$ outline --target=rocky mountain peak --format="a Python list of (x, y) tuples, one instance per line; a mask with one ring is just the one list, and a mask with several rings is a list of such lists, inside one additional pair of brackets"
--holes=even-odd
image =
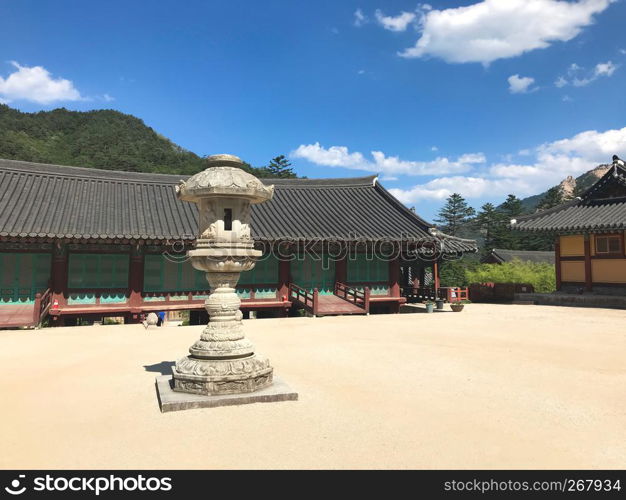
[(567, 176), (559, 185), (559, 191), (563, 199), (568, 199), (573, 198), (576, 188), (577, 184), (576, 179), (572, 176)]

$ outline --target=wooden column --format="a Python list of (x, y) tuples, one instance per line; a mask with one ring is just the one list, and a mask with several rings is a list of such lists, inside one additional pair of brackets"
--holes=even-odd
[[(418, 279), (419, 283), (419, 288), (423, 288), (425, 286), (426, 272), (425, 266), (423, 262), (420, 265), (420, 270)], [(415, 283), (414, 284), (413, 288), (415, 289), (416, 288)]]
[(584, 257), (585, 279), (585, 289), (588, 291), (592, 291), (593, 287), (592, 282), (591, 255), (590, 246), (590, 236), (586, 233), (584, 236)]
[(54, 248), (53, 252), (50, 283), (51, 291), (51, 305), (50, 312), (53, 326), (63, 326), (63, 321), (61, 316), (53, 313), (63, 309), (67, 305), (68, 291), (68, 272), (69, 268), (68, 263), (68, 248), (59, 242)]
[(278, 291), (280, 300), (289, 300), (289, 286), (291, 281), (290, 274), (290, 266), (291, 262), (288, 260), (279, 260), (279, 280)]
[(556, 289), (558, 292), (561, 288), (561, 267), (560, 244), (560, 237), (557, 235), (555, 243), (555, 265), (556, 285)]
[(436, 296), (439, 288), (440, 288), (439, 267), (438, 261), (434, 261), (432, 266), (434, 282), (435, 294)]
[(129, 267), (129, 304), (132, 314), (131, 321), (139, 320), (138, 313), (140, 313), (143, 303), (142, 290), (143, 292), (144, 270), (144, 255), (140, 246), (138, 247), (131, 252)]
[(335, 262), (335, 282), (347, 283), (347, 260), (345, 256)]
[(53, 255), (51, 273), (51, 280), (52, 302), (57, 301), (60, 308), (67, 305), (68, 266), (68, 254), (67, 249), (64, 245), (56, 247)]
[(389, 290), (390, 296), (397, 297), (401, 296), (400, 289), (400, 261), (398, 257), (389, 261)]

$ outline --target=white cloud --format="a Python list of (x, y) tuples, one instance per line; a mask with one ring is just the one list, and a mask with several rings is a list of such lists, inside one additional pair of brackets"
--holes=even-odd
[(16, 100), (25, 100), (35, 102), (41, 104), (48, 104), (59, 101), (74, 101), (83, 100), (83, 98), (70, 80), (59, 78), (56, 79), (52, 77), (48, 70), (40, 66), (29, 67), (21, 65), (14, 61), (10, 63), (17, 69), (5, 79), (0, 76), (0, 97), (6, 102), (10, 102)]
[(114, 97), (109, 95), (110, 94), (105, 93), (104, 95), (103, 93), (102, 99), (106, 102), (111, 102), (115, 100), (115, 98)]
[(432, 56), (440, 58), (450, 63), (462, 63), (477, 62), (487, 65), (498, 59), (514, 57), (533, 50), (549, 47), (554, 42), (569, 41), (578, 35), (584, 27), (592, 24), (594, 15), (603, 11), (616, 0), (579, 0), (575, 2), (569, 2), (557, 0), (484, 0), (472, 5), (442, 10), (422, 10), (420, 22), (421, 35), (414, 46), (399, 53), (402, 57), (412, 58)]
[(584, 87), (601, 77), (611, 77), (617, 68), (618, 66), (611, 61), (607, 61), (606, 63), (598, 63), (591, 71), (585, 72), (585, 68), (575, 64), (570, 65), (567, 71), (567, 76), (559, 76), (554, 85), (561, 88), (567, 85), (571, 85), (575, 87)]
[(357, 73), (360, 75), (365, 74), (365, 70), (361, 69), (360, 71), (359, 69)]
[(468, 198), (484, 198), (497, 199), (512, 193), (521, 197), (536, 194), (558, 183), (569, 175), (577, 176), (593, 168), (599, 164), (610, 162), (613, 154), (626, 156), (626, 127), (600, 132), (593, 130), (582, 132), (572, 137), (541, 145), (533, 150), (534, 160), (527, 164), (507, 163), (500, 163), (473, 170), (472, 175), (464, 176), (440, 177), (423, 184), (416, 185), (408, 189), (391, 189), (390, 191), (404, 203), (414, 203), (424, 199), (442, 200), (451, 194), (457, 192)]
[(413, 22), (417, 17), (415, 13), (411, 12), (403, 12), (397, 16), (385, 16), (380, 10), (376, 10), (375, 15), (377, 22), (385, 29), (390, 31), (401, 32), (406, 30), (409, 24)]
[(555, 86), (559, 88), (561, 88), (567, 85), (568, 83), (568, 82), (563, 76), (559, 76), (557, 80), (555, 82)]
[(443, 157), (439, 157), (431, 161), (411, 161), (403, 160), (396, 156), (388, 156), (380, 151), (371, 151), (372, 160), (367, 159), (361, 152), (350, 152), (346, 146), (332, 146), (326, 149), (317, 142), (313, 144), (301, 145), (291, 153), (291, 157), (305, 159), (315, 164), (331, 167), (338, 167), (380, 173), (389, 176), (407, 175), (411, 176), (422, 175), (435, 175), (456, 174), (470, 171), (474, 165), (485, 163), (486, 159), (482, 153), (475, 153), (465, 154), (454, 160)]
[(353, 24), (358, 27), (362, 26), (368, 22), (368, 18), (365, 16), (360, 8), (358, 8), (354, 13), (354, 17)]
[(340, 167), (356, 169), (368, 170), (367, 166), (368, 162), (360, 152), (350, 153), (347, 147), (343, 146), (332, 146), (329, 148), (324, 148), (317, 141), (315, 144), (301, 145), (294, 151), (290, 155), (295, 158), (302, 158), (316, 164), (332, 167)]
[(610, 60), (606, 63), (601, 63), (597, 64), (594, 70), (594, 74), (597, 76), (608, 76), (608, 77), (612, 76), (617, 67)]
[(620, 49), (619, 51), (622, 55), (626, 55), (626, 49)]
[(463, 176), (456, 176), (438, 178), (421, 185), (417, 185), (407, 190), (393, 188), (389, 190), (393, 195), (405, 204), (409, 204), (424, 200), (443, 200), (453, 193), (459, 193), (468, 198), (479, 198), (488, 194), (489, 196), (500, 197), (514, 191), (516, 187), (514, 181), (510, 180), (500, 180), (488, 179), (483, 177)]
[(509, 93), (527, 93), (532, 92), (538, 89), (538, 87), (530, 88), (534, 83), (535, 79), (531, 77), (520, 77), (518, 73), (510, 76), (507, 80), (509, 84)]
[(436, 146), (432, 146), (431, 149), (431, 151), (436, 152), (440, 149)]
[(620, 129), (616, 129), (600, 132), (593, 130), (582, 132), (570, 138), (560, 140), (540, 146), (538, 150), (543, 153), (554, 154), (558, 155), (563, 154), (579, 157), (596, 164), (609, 162), (613, 154), (624, 154), (626, 150), (626, 127)]
[(565, 95), (562, 97), (562, 101), (565, 102), (572, 102), (573, 100), (569, 95)]
[(459, 163), (474, 164), (480, 164), (486, 162), (486, 156), (482, 153), (471, 153), (467, 154), (464, 154), (458, 158)]

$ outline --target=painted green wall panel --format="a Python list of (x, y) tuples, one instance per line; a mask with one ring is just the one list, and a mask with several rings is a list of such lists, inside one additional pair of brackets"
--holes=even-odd
[[(387, 285), (377, 284), (371, 284), (373, 285), (369, 285), (371, 295), (375, 295), (380, 296), (385, 295), (389, 295), (390, 291), (388, 286)], [(355, 288), (358, 290), (363, 291), (365, 287), (363, 286), (357, 286), (353, 288)]]
[(291, 271), (293, 283), (303, 288), (310, 290), (317, 288), (320, 294), (330, 294), (334, 293), (335, 276), (335, 261), (331, 259), (325, 254), (321, 255), (321, 258), (314, 258), (308, 254), (302, 258), (296, 259), (291, 262)]
[(348, 283), (355, 283), (362, 282), (366, 283), (385, 282), (389, 282), (389, 262), (384, 260), (376, 259), (372, 258), (368, 259), (366, 254), (358, 254), (349, 257), (347, 261), (347, 279)]
[(127, 302), (127, 296), (124, 294), (101, 294), (100, 299), (100, 304), (118, 304), (122, 303), (122, 304)]
[(209, 286), (204, 273), (193, 268), (190, 261), (174, 261), (161, 254), (157, 255), (152, 254), (145, 256), (144, 267), (144, 291), (151, 292), (169, 292), (203, 290), (208, 290)]
[(96, 297), (94, 293), (82, 293), (80, 294), (74, 293), (69, 294), (68, 301), (68, 305), (96, 304)]
[(75, 253), (69, 255), (68, 288), (128, 288), (129, 258), (129, 254), (83, 254)]
[(144, 300), (146, 302), (159, 302), (166, 301), (166, 296), (152, 296), (148, 297), (144, 297), (143, 301)]
[(277, 294), (277, 288), (255, 288), (255, 299), (272, 299), (276, 298)]
[(272, 255), (268, 255), (256, 262), (255, 266), (252, 270), (241, 273), (238, 285), (248, 285), (271, 284), (278, 283), (279, 263), (278, 258)]
[(23, 303), (34, 303), (36, 293), (45, 291), (48, 287), (51, 274), (51, 254), (45, 253), (0, 252), (0, 303), (8, 304)]

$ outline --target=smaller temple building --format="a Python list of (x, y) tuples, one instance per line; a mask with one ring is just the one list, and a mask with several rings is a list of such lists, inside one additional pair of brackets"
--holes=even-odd
[(580, 197), (550, 209), (511, 221), (514, 229), (525, 231), (547, 232), (555, 235), (555, 265), (557, 290), (565, 292), (591, 292), (610, 295), (626, 295), (626, 251), (625, 242), (626, 220), (626, 166), (622, 160), (614, 155), (612, 168)]
[(501, 264), (516, 261), (535, 263), (545, 263), (554, 264), (555, 261), (554, 252), (550, 251), (511, 250), (509, 249), (493, 249), (481, 259), (481, 263), (492, 264)]

